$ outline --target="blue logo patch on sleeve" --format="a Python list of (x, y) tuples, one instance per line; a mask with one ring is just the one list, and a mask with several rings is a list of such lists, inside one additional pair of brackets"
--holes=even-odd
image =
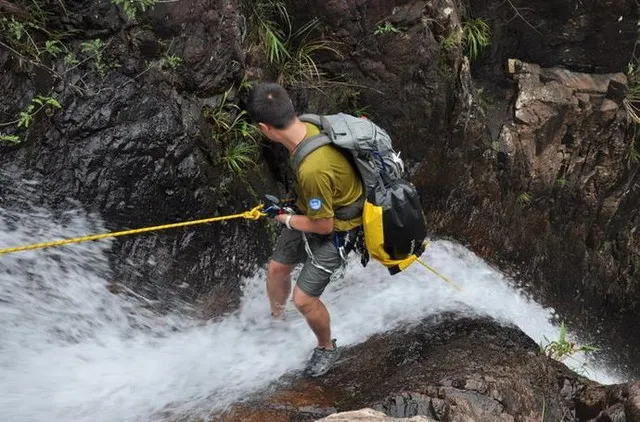
[(310, 208), (313, 210), (319, 210), (322, 206), (322, 201), (318, 198), (312, 198), (308, 203)]

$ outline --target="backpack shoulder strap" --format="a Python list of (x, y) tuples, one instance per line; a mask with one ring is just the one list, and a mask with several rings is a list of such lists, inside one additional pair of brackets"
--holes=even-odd
[(300, 121), (311, 123), (320, 128), (321, 131), (323, 131), (322, 117), (317, 114), (307, 113), (299, 116)]
[(320, 134), (304, 140), (298, 145), (292, 157), (292, 166), (295, 171), (306, 157), (315, 150), (320, 147), (331, 143), (330, 138), (326, 135), (321, 116), (317, 114), (306, 113), (299, 116), (299, 119), (303, 122), (310, 123), (316, 126), (320, 129)]
[(298, 145), (293, 154), (292, 159), (292, 165), (294, 172), (299, 167), (301, 163), (309, 154), (315, 150), (320, 147), (331, 143), (331, 141), (325, 134), (320, 134), (304, 140)]

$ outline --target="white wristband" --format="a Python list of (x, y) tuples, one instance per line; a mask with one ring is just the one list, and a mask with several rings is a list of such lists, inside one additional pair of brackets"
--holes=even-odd
[(287, 228), (293, 230), (293, 228), (291, 226), (291, 220), (293, 216), (292, 214), (287, 214), (287, 216), (285, 218), (285, 224)]

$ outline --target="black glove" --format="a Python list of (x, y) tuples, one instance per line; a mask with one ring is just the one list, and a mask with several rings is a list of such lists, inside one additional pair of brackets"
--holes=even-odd
[(262, 212), (270, 218), (275, 218), (275, 216), (281, 214), (285, 212), (281, 205), (278, 203), (280, 202), (278, 198), (272, 195), (267, 194), (265, 197), (265, 206)]
[(283, 209), (278, 206), (274, 204), (273, 204), (265, 208), (261, 211), (268, 217), (271, 218), (275, 218), (275, 216), (281, 214), (285, 212)]

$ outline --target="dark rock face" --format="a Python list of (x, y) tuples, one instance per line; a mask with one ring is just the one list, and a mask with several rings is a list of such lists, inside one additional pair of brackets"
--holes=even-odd
[(483, 0), (470, 2), (470, 15), (484, 18), (491, 23), (493, 34), (493, 44), (486, 60), (499, 69), (508, 58), (516, 58), (545, 67), (559, 66), (576, 71), (592, 73), (606, 73), (622, 71), (632, 59), (632, 53), (636, 39), (630, 35), (636, 32), (638, 5), (634, 0), (597, 1), (567, 0), (550, 2), (542, 0), (525, 1), (521, 0)]
[(284, 381), (275, 392), (266, 392), (260, 397), (247, 400), (216, 420), (223, 421), (258, 420), (252, 418), (269, 410), (270, 421), (311, 421), (323, 410), (328, 413), (364, 408), (372, 408), (393, 417), (412, 417), (420, 415), (439, 421), (538, 421), (543, 419), (569, 421), (612, 420), (635, 421), (637, 409), (637, 388), (635, 384), (603, 387), (578, 376), (559, 363), (546, 358), (533, 341), (516, 328), (502, 326), (490, 320), (447, 319), (439, 321), (428, 320), (409, 328), (379, 335), (345, 351), (339, 363), (322, 379), (305, 380), (296, 378)]
[[(41, 78), (42, 67), (20, 67), (19, 61), (5, 50), (0, 51), (0, 84), (4, 101), (1, 116), (14, 116), (35, 93), (51, 92), (65, 108), (50, 118), (37, 118), (20, 147), (4, 149), (0, 158), (3, 168), (43, 180), (41, 199), (52, 206), (65, 207), (67, 197), (99, 212), (106, 220), (107, 230), (114, 231), (235, 213), (250, 209), (258, 202), (247, 186), (263, 191), (270, 178), (260, 170), (242, 179), (226, 168), (220, 157), (223, 146), (215, 143), (210, 137), (202, 115), (204, 105), (217, 105), (222, 93), (241, 79), (240, 66), (244, 59), (239, 26), (239, 11), (235, 2), (223, 1), (189, 1), (160, 4), (151, 12), (143, 15), (141, 24), (132, 25), (112, 2), (72, 2), (54, 24), (74, 28), (80, 31), (68, 45), (78, 51), (80, 42), (100, 38), (104, 40), (103, 62), (110, 68), (103, 81), (94, 70), (91, 59), (64, 76), (61, 63), (51, 64), (55, 72)], [(238, 277), (251, 275), (256, 264), (263, 263), (269, 251), (269, 238), (262, 223), (236, 221), (117, 239), (113, 248), (114, 284), (124, 283), (149, 298), (167, 305), (174, 298), (188, 300), (216, 298), (210, 311), (216, 313), (233, 307), (239, 296)], [(182, 58), (182, 65), (177, 71), (167, 67), (163, 59), (168, 53)]]

